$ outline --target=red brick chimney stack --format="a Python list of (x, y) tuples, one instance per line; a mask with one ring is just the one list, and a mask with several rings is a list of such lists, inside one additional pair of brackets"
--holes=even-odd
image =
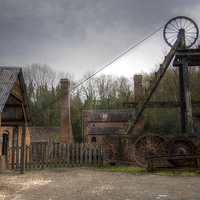
[[(134, 78), (134, 94), (135, 102), (139, 102), (141, 99), (143, 95), (143, 88), (142, 79), (142, 75), (135, 75)], [(139, 119), (135, 127), (134, 126), (134, 131), (132, 132), (137, 133), (138, 133), (142, 131), (144, 124), (144, 116), (142, 115)]]
[(60, 80), (61, 84), (61, 94), (60, 111), (60, 143), (72, 143), (74, 142), (72, 130), (71, 123), (70, 105), (70, 92), (69, 94), (70, 83), (68, 79), (62, 79)]
[(134, 92), (135, 102), (139, 102), (143, 95), (143, 90), (142, 79), (142, 75), (135, 75), (134, 78)]

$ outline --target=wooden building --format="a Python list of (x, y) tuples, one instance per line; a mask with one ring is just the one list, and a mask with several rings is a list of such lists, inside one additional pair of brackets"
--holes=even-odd
[(0, 155), (6, 155), (6, 159), (9, 155), (9, 147), (12, 147), (12, 145), (16, 145), (21, 146), (21, 172), (24, 173), (23, 160), (25, 157), (25, 145), (30, 145), (30, 135), (29, 131), (28, 126), (32, 125), (31, 122), (31, 117), (30, 110), (28, 105), (28, 101), (25, 84), (22, 71), (22, 68), (18, 67), (0, 67), (0, 125)]

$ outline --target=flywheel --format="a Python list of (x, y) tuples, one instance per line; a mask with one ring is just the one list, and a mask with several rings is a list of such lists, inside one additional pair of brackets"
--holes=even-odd
[[(172, 138), (166, 143), (165, 147), (168, 151), (169, 156), (184, 155), (191, 154), (195, 152), (196, 150), (196, 146), (193, 141), (188, 138), (184, 136), (177, 136)], [(168, 162), (174, 165), (181, 166), (186, 166), (191, 164), (194, 160), (195, 159), (187, 158), (186, 159), (168, 160)]]
[(147, 167), (147, 162), (145, 159), (145, 157), (156, 155), (163, 147), (164, 149), (165, 142), (166, 144), (166, 139), (163, 137), (159, 135), (155, 134), (147, 134), (140, 137), (134, 142), (133, 147), (133, 154), (132, 154), (135, 161), (139, 166), (143, 167)]

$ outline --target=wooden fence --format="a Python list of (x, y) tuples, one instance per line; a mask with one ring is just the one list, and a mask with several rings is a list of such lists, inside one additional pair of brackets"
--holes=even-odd
[[(95, 144), (97, 143), (82, 144), (84, 143), (78, 144), (79, 143), (75, 144), (37, 144), (31, 145), (26, 147), (25, 168), (36, 169), (48, 167), (54, 168), (58, 167), (93, 166), (99, 166), (103, 165), (103, 149), (101, 143)], [(9, 151), (9, 155), (8, 162), (8, 169), (14, 169), (14, 168), (18, 169), (20, 166), (20, 154), (21, 148), (13, 146)]]

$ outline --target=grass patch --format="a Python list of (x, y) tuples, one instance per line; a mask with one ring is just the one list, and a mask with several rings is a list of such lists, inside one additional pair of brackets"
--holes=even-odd
[(199, 175), (198, 171), (162, 171), (149, 173), (145, 168), (140, 167), (130, 166), (121, 165), (119, 166), (111, 166), (100, 168), (93, 168), (94, 171), (111, 172), (118, 172), (134, 174), (147, 175), (152, 174), (162, 176), (176, 176), (187, 177), (191, 177), (200, 176), (200, 173)]
[(111, 166), (100, 168), (94, 168), (93, 170), (97, 171), (112, 172), (120, 172), (124, 173), (139, 174), (148, 174), (148, 173), (145, 168), (139, 167), (128, 166), (124, 165), (119, 165), (121, 166)]

